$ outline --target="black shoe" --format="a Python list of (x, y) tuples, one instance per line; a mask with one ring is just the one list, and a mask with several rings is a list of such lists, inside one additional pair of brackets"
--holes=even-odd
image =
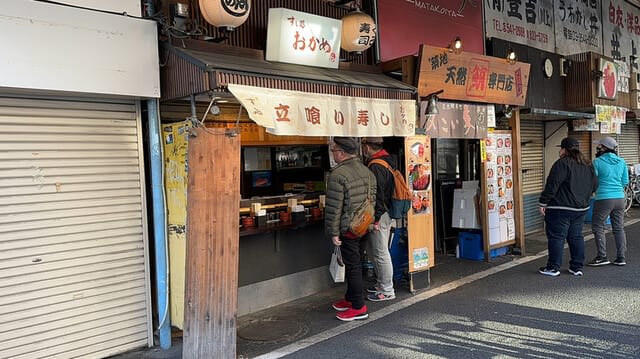
[(574, 270), (570, 268), (569, 267), (568, 272), (574, 276), (583, 276), (583, 272), (580, 270)]
[(596, 257), (591, 261), (587, 263), (587, 265), (592, 266), (601, 266), (610, 264), (610, 261), (605, 257)]
[(617, 258), (613, 263), (613, 264), (618, 266), (622, 266), (626, 265), (626, 262), (624, 258)]
[(539, 273), (543, 275), (552, 276), (559, 276), (560, 274), (560, 272), (556, 269), (544, 267), (542, 267), (539, 269)]
[(369, 287), (365, 290), (369, 293), (377, 293), (382, 291), (381, 288), (375, 287), (377, 286), (371, 286), (373, 287)]

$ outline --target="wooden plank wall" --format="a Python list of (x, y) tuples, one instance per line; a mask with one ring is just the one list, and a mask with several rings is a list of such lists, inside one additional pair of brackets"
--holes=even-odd
[(631, 95), (627, 93), (618, 92), (616, 99), (612, 100), (597, 97), (597, 79), (593, 78), (592, 71), (598, 69), (598, 63), (600, 58), (605, 56), (590, 52), (569, 56), (568, 57), (572, 62), (569, 76), (566, 77), (565, 83), (567, 91), (566, 95), (567, 107), (571, 109), (592, 112), (596, 104), (601, 105), (611, 105), (629, 108), (631, 103)]
[(186, 273), (185, 298), (185, 318), (183, 338), (183, 358), (199, 358), (236, 359), (236, 326), (238, 277), (239, 235), (238, 217), (240, 200), (240, 138), (226, 136), (224, 129), (194, 129), (189, 143), (188, 158), (189, 168), (187, 210)]

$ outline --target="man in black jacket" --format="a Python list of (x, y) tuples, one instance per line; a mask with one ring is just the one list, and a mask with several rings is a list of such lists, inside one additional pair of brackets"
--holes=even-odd
[(545, 188), (539, 199), (540, 213), (545, 217), (545, 228), (548, 241), (548, 260), (547, 265), (539, 270), (541, 274), (551, 276), (558, 276), (562, 264), (564, 241), (568, 242), (571, 257), (568, 272), (576, 276), (582, 276), (582, 270), (584, 263), (584, 239), (582, 233), (585, 215), (589, 208), (591, 195), (597, 189), (597, 179), (589, 160), (580, 152), (578, 139), (567, 137), (562, 140), (559, 154), (560, 158), (553, 165), (547, 178)]

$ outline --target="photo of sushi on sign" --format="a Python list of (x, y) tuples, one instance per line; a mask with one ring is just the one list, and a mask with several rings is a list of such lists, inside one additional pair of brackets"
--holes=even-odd
[(431, 213), (430, 193), (427, 191), (423, 192), (414, 192), (412, 198), (412, 209), (414, 214), (426, 214)]
[(422, 163), (416, 164), (410, 164), (408, 169), (409, 171), (409, 184), (410, 190), (415, 191), (419, 191), (428, 190), (430, 186), (431, 182), (431, 171), (430, 167), (426, 164)]

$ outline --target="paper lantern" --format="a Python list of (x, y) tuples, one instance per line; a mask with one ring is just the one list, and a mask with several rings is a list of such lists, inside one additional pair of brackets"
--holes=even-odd
[(249, 15), (251, 6), (251, 0), (199, 0), (199, 5), (203, 18), (209, 23), (214, 26), (224, 28), (229, 31), (231, 31), (245, 22)]
[(342, 18), (342, 25), (341, 48), (349, 52), (361, 52), (366, 50), (373, 45), (376, 38), (376, 25), (373, 19), (368, 15), (360, 11), (354, 11), (349, 13)]

